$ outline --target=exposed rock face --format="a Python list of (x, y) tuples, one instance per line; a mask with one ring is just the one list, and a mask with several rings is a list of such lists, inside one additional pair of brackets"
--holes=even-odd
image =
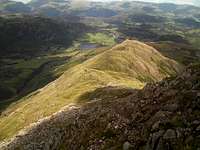
[(68, 109), (52, 116), (24, 133), (16, 137), (8, 143), (0, 148), (8, 150), (15, 149), (69, 149), (73, 150), (80, 149), (100, 150), (103, 149), (123, 149), (125, 150), (130, 149), (137, 150), (135, 149), (158, 150), (172, 150), (193, 149), (195, 150), (200, 148), (200, 98), (199, 94), (200, 88), (200, 65), (196, 65), (188, 68), (182, 75), (172, 79), (167, 79), (159, 83), (147, 85), (143, 90), (133, 92), (123, 97), (110, 99), (109, 100), (105, 99), (89, 103), (81, 107)]

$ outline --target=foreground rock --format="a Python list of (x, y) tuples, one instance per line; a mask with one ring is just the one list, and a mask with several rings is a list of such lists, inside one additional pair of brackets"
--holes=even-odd
[[(74, 107), (70, 109), (67, 109), (49, 118), (30, 129), (24, 133), (16, 137), (9, 142), (5, 144), (0, 149), (4, 149), (8, 150), (15, 149), (43, 149), (47, 150), (54, 149), (78, 150), (83, 149), (97, 150), (106, 149), (112, 149), (110, 150), (120, 149), (129, 150), (127, 149), (156, 150), (177, 150), (192, 149), (196, 150), (200, 148), (200, 65), (196, 65), (188, 68), (182, 75), (172, 79), (167, 79), (159, 83), (147, 85), (143, 90), (129, 92), (124, 95), (110, 99), (105, 97), (101, 100), (95, 101), (87, 104), (81, 107)], [(114, 90), (115, 88), (108, 87), (107, 89), (99, 90), (108, 94), (110, 90)], [(96, 99), (99, 99), (98, 94), (97, 95)]]

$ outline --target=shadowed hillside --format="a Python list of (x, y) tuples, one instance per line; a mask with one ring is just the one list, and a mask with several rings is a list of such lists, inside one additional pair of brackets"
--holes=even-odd
[[(72, 45), (74, 41), (85, 33), (87, 28), (84, 24), (80, 23), (75, 23), (52, 19), (39, 16), (17, 14), (9, 15), (4, 15), (0, 14), (0, 68), (0, 102), (7, 99), (12, 98), (21, 94), (26, 94), (37, 89), (42, 87), (51, 81), (52, 81), (56, 78), (52, 75), (51, 71), (60, 65), (66, 63), (70, 57), (60, 58), (62, 57), (50, 57), (56, 54), (64, 51), (64, 50)], [(38, 80), (34, 80), (39, 84), (32, 88), (26, 88), (26, 86), (30, 80), (35, 77), (36, 76)], [(41, 81), (37, 75), (41, 73), (44, 76), (45, 73), (46, 77)], [(28, 92), (22, 92), (25, 87)], [(0, 109), (2, 106), (0, 104)]]
[(0, 51), (1, 57), (4, 56), (22, 57), (23, 56), (34, 56), (38, 54), (45, 53), (53, 49), (57, 49), (65, 47), (70, 47), (74, 40), (80, 36), (86, 30), (86, 26), (80, 23), (67, 23), (60, 20), (58, 21), (51, 19), (39, 16), (23, 15), (2, 15), (0, 18), (0, 40), (1, 44), (0, 47)]
[(182, 70), (182, 66), (174, 61), (163, 56), (155, 49), (149, 46), (137, 41), (126, 40), (126, 41), (88, 60), (83, 63), (72, 68), (68, 70), (59, 78), (53, 82), (18, 101), (18, 102), (11, 105), (2, 113), (0, 123), (0, 128), (2, 129), (0, 132), (0, 139), (4, 139), (12, 136), (18, 132), (19, 130), (33, 122), (34, 122), (59, 110), (63, 107), (71, 103), (81, 103), (86, 102), (80, 96), (88, 92), (90, 92), (98, 88), (109, 86), (118, 86), (124, 88), (132, 88), (139, 89), (143, 87), (147, 82), (159, 81), (164, 78), (174, 75)]

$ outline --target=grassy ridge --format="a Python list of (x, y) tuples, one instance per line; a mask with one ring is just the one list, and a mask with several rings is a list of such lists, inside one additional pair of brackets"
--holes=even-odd
[[(59, 78), (46, 86), (26, 97), (14, 104), (10, 105), (0, 118), (0, 129), (1, 127), (0, 136), (1, 140), (6, 138), (11, 137), (15, 134), (21, 129), (33, 122), (34, 122), (59, 110), (63, 107), (71, 103), (78, 103), (81, 101), (80, 96), (84, 94), (99, 88), (107, 86), (115, 86), (137, 88), (142, 88), (145, 84), (147, 82), (143, 79), (149, 79), (152, 81), (157, 81), (167, 76), (174, 74), (180, 70), (181, 66), (175, 62), (163, 56), (153, 48), (142, 43), (135, 41), (130, 41), (128, 40), (118, 45), (95, 56), (81, 64), (75, 66), (71, 68), (67, 71)], [(162, 69), (162, 72), (158, 62), (165, 64), (164, 73)], [(170, 74), (168, 73), (170, 70)]]

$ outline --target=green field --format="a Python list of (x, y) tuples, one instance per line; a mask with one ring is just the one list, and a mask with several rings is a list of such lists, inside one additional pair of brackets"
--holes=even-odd
[(115, 38), (113, 36), (103, 33), (87, 33), (85, 37), (84, 41), (91, 43), (100, 44), (98, 45), (107, 46), (113, 46), (116, 42), (115, 43)]

